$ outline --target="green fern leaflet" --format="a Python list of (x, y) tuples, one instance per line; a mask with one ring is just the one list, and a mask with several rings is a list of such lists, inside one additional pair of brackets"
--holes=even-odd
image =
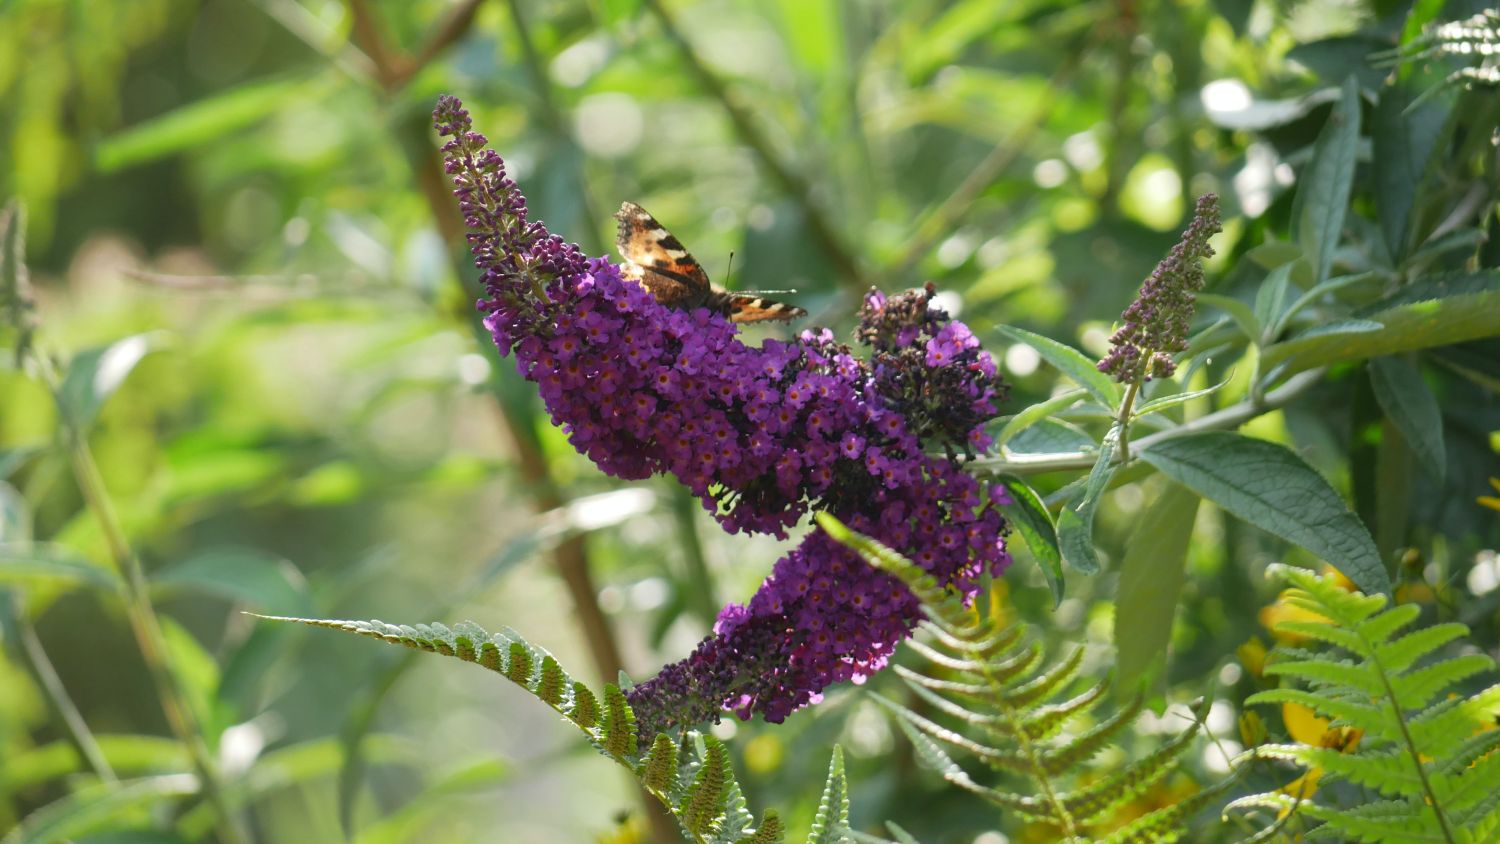
[(1319, 577), (1303, 569), (1277, 565), (1271, 571), (1294, 584), (1283, 600), (1325, 620), (1283, 621), (1277, 628), (1306, 637), (1320, 648), (1279, 647), (1271, 653), (1265, 672), (1294, 684), (1250, 696), (1248, 704), (1301, 704), (1337, 726), (1360, 731), (1361, 739), (1352, 750), (1294, 744), (1261, 746), (1254, 751), (1258, 757), (1286, 760), (1360, 787), (1370, 797), (1349, 808), (1331, 804), (1322, 793), (1303, 801), (1284, 793), (1260, 794), (1234, 801), (1228, 810), (1268, 808), (1284, 815), (1291, 812), (1319, 823), (1307, 837), (1360, 842), (1489, 842), (1500, 839), (1500, 733), (1500, 685), (1492, 685), (1468, 696), (1455, 694), (1456, 687), (1496, 667), (1490, 656), (1456, 647), (1439, 652), (1469, 634), (1462, 623), (1438, 624), (1401, 634), (1421, 613), (1416, 604), (1386, 608), (1386, 598), (1344, 591), (1332, 577)]

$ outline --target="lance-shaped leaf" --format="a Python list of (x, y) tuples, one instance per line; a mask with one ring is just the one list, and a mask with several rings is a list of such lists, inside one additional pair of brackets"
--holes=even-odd
[(1205, 432), (1176, 437), (1157, 443), (1141, 453), (1141, 457), (1169, 477), (1195, 491), (1237, 517), (1319, 556), (1349, 577), (1362, 590), (1370, 594), (1389, 594), (1390, 580), (1370, 532), (1322, 476), (1294, 452), (1278, 444), (1226, 432)]
[(1382, 409), (1432, 476), (1441, 484), (1446, 474), (1446, 455), (1441, 410), (1416, 365), (1402, 357), (1387, 356), (1372, 359), (1368, 367), (1374, 394)]
[(1137, 684), (1167, 652), (1175, 613), (1184, 581), (1188, 547), (1200, 498), (1196, 493), (1173, 482), (1143, 514), (1128, 540), (1116, 593), (1115, 638), (1117, 653), (1118, 691), (1133, 695)]
[(1293, 219), (1299, 242), (1306, 254), (1314, 271), (1313, 283), (1320, 283), (1327, 278), (1335, 250), (1341, 235), (1354, 177), (1360, 129), (1360, 98), (1358, 81), (1351, 76), (1344, 83), (1342, 92), (1314, 146), (1312, 160), (1302, 175), (1293, 206)]
[(1120, 399), (1119, 387), (1110, 377), (1098, 370), (1097, 363), (1070, 346), (1032, 332), (1009, 326), (1000, 326), (999, 330), (1011, 339), (1031, 346), (1043, 358), (1089, 392), (1092, 397), (1105, 407), (1117, 407)]

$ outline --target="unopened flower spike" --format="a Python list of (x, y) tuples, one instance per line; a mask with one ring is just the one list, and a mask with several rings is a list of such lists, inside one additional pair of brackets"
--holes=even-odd
[(1110, 337), (1111, 351), (1098, 365), (1098, 369), (1123, 384), (1138, 384), (1152, 378), (1169, 378), (1175, 371), (1174, 355), (1186, 351), (1189, 324), (1195, 308), (1196, 294), (1204, 285), (1203, 261), (1215, 253), (1207, 241), (1222, 229), (1216, 194), (1206, 194), (1198, 199), (1192, 221), (1179, 242), (1142, 285), (1136, 298), (1121, 315), (1122, 326)]
[[(1002, 389), (993, 361), (964, 326), (929, 306), (931, 289), (889, 298), (872, 293), (861, 314), (860, 340), (876, 347), (872, 363), (863, 361), (825, 329), (803, 331), (795, 341), (746, 346), (727, 317), (701, 307), (691, 311), (667, 307), (606, 259), (590, 258), (528, 218), (525, 200), (456, 98), (443, 97), (435, 113), (447, 171), (453, 180), (486, 292), (478, 305), (501, 353), (513, 356), (522, 375), (536, 384), (553, 422), (563, 428), (573, 445), (607, 473), (628, 480), (669, 473), (691, 489), (726, 530), (780, 535), (813, 509), (824, 510), (909, 556), (943, 583), (972, 596), (983, 574), (999, 574), (1009, 563), (1005, 522), (978, 480), (925, 450), (939, 443), (977, 450), (989, 445), (982, 426), (995, 416)], [(868, 566), (853, 553), (819, 531), (781, 560), (748, 604), (725, 607), (711, 635), (687, 658), (633, 688), (628, 695), (644, 735), (716, 720), (724, 708), (774, 721), (818, 699), (829, 684), (862, 679), (881, 667), (918, 619), (918, 603), (900, 583)]]

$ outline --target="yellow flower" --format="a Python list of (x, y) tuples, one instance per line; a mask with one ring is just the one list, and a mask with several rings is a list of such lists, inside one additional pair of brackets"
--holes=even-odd
[[(1294, 703), (1284, 703), (1282, 709), (1283, 721), (1291, 738), (1301, 744), (1337, 750), (1341, 753), (1353, 753), (1362, 737), (1362, 730), (1348, 727), (1331, 727), (1330, 721), (1317, 716), (1310, 708)], [(1306, 800), (1316, 793), (1319, 781), (1325, 772), (1320, 767), (1312, 766), (1301, 776), (1284, 786), (1279, 791), (1300, 800)]]
[[(1477, 501), (1481, 506), (1500, 511), (1500, 497), (1490, 496), (1478, 496)], [(1492, 477), (1488, 481), (1496, 491), (1500, 493), (1500, 478)]]

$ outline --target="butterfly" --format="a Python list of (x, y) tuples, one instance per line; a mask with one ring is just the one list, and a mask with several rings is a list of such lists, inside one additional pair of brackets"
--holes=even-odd
[(745, 323), (772, 320), (788, 320), (806, 315), (803, 309), (756, 295), (729, 292), (712, 283), (701, 266), (683, 246), (680, 241), (637, 204), (625, 201), (615, 216), (618, 221), (617, 247), (624, 260), (621, 276), (644, 286), (658, 302), (669, 307), (688, 310), (704, 307), (728, 317), (732, 322)]

